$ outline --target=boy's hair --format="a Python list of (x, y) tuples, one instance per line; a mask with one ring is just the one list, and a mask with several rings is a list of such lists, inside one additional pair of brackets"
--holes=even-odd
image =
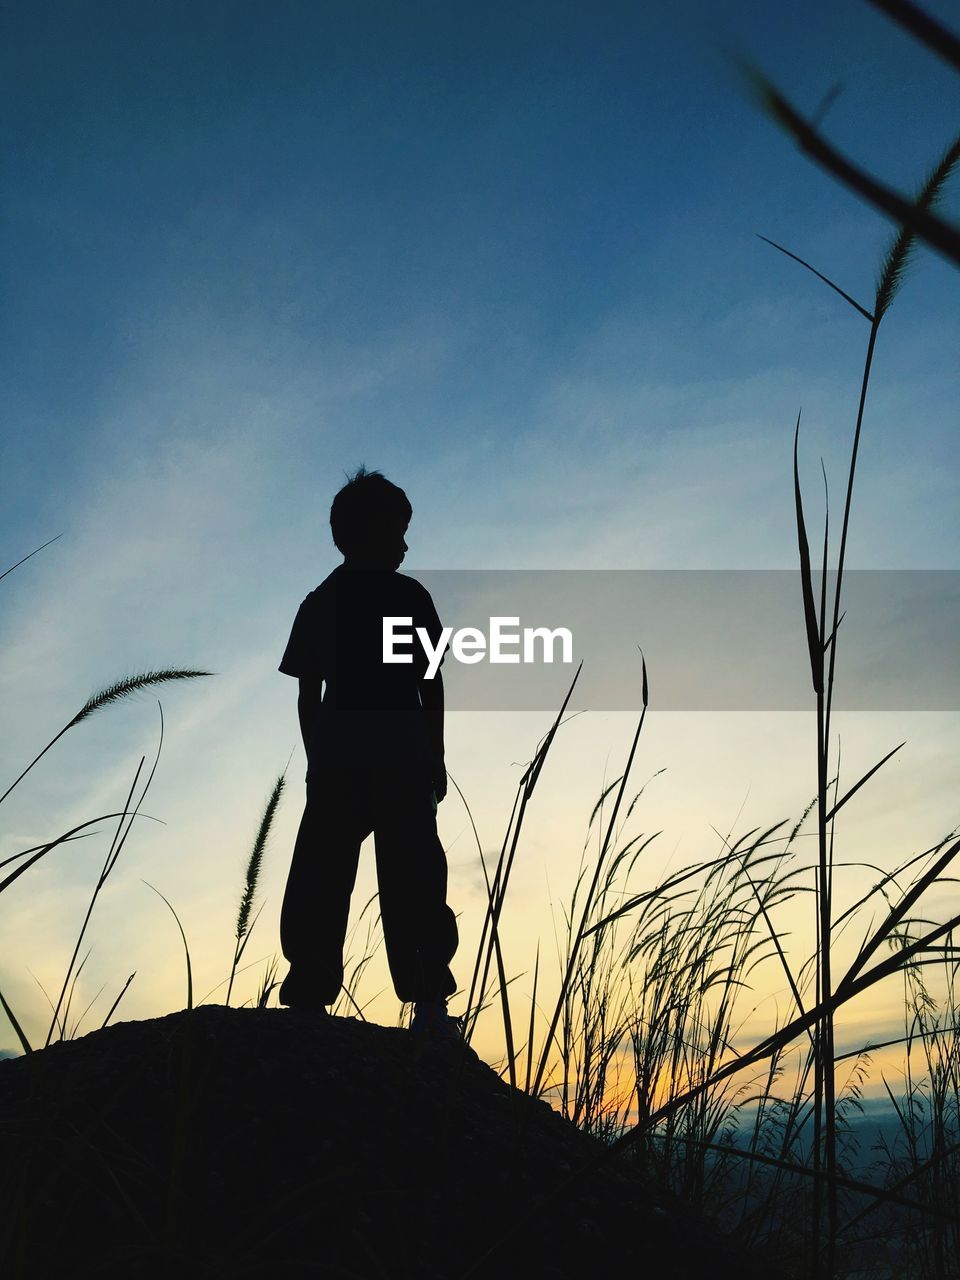
[(378, 471), (368, 471), (361, 465), (334, 497), (330, 512), (330, 522), (334, 543), (344, 555), (353, 555), (376, 549), (383, 540), (383, 535), (395, 533), (397, 525), (406, 525), (412, 517), (412, 507), (404, 491), (389, 481)]

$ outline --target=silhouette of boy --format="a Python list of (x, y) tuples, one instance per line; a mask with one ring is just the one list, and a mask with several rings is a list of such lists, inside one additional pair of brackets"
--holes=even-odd
[(281, 1005), (322, 1012), (337, 1000), (343, 981), (343, 949), (361, 842), (374, 833), (381, 919), (390, 971), (398, 998), (415, 1004), (413, 1029), (446, 1034), (457, 1024), (446, 1014), (446, 999), (457, 989), (449, 965), (459, 943), (455, 916), (446, 903), (447, 865), (436, 827), (436, 806), (446, 793), (443, 734), (443, 682), (439, 672), (429, 681), (423, 645), (412, 644), (410, 663), (383, 663), (383, 617), (403, 617), (426, 629), (435, 650), (442, 628), (430, 594), (418, 581), (396, 572), (408, 547), (404, 538), (413, 510), (404, 492), (380, 474), (360, 468), (335, 497), (329, 514), (333, 539), (345, 559), (300, 605), (279, 671), (299, 679), (298, 716), (307, 757), (306, 804), (295, 845), (281, 913), (281, 946), (291, 968), (278, 993)]

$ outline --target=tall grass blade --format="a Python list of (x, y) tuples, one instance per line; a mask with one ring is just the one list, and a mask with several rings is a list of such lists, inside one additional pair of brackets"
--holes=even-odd
[(1, 580), (32, 557), (64, 535), (60, 534), (49, 540), (25, 556), (0, 574), (0, 580)]
[[(874, 311), (878, 320), (885, 314), (901, 286), (916, 242), (916, 233), (910, 226), (902, 226), (895, 236), (882, 262), (876, 292)], [(960, 134), (946, 149), (940, 160), (921, 187), (914, 204), (917, 209), (927, 211), (936, 205), (942, 194), (945, 185), (960, 160)]]
[(85, 1008), (77, 1020), (68, 1038), (73, 1039), (77, 1037), (80, 1028), (94, 1004), (98, 1001), (105, 988), (105, 983), (101, 987)]
[(783, 246), (769, 238), (759, 233), (755, 233), (760, 240), (766, 243), (802, 266), (827, 285), (846, 301), (858, 312), (868, 320), (872, 322), (874, 318), (872, 314), (832, 280), (815, 268), (808, 262)]
[(108, 1011), (106, 1016), (101, 1024), (100, 1029), (105, 1028), (109, 1023), (112, 1017), (129, 987), (136, 976), (136, 972), (130, 975)]
[(144, 884), (160, 897), (167, 906), (174, 918), (182, 939), (185, 956), (187, 983), (187, 999), (186, 1008), (188, 1012), (193, 1010), (193, 983), (191, 959), (186, 935), (178, 915), (169, 900), (155, 886), (143, 880)]
[(748, 64), (741, 64), (744, 74), (763, 110), (791, 136), (800, 149), (814, 161), (862, 198), (901, 225), (909, 227), (916, 235), (951, 261), (960, 266), (960, 229), (915, 204), (874, 178), (829, 144), (818, 130), (812, 127), (766, 76)]
[(228, 979), (228, 988), (224, 1004), (229, 1005), (233, 982), (236, 975), (242, 971), (240, 964), (261, 914), (265, 903), (262, 903), (258, 908), (248, 928), (242, 938), (237, 940), (231, 972)]
[[(479, 836), (472, 816), (461, 791), (457, 788), (466, 807), (477, 846), (487, 897), (487, 907), (482, 925), (468, 996), (465, 1016), (469, 1028), (469, 1020), (474, 1007), (474, 995), (478, 993), (481, 968), (484, 964), (484, 956), (488, 954), (488, 936), (495, 907), (498, 889), (508, 845), (522, 799), (525, 782), (522, 778), (515, 792), (514, 800), (498, 858), (494, 879), (491, 881)], [(481, 989), (477, 999), (477, 1011), (484, 1001)], [(484, 990), (488, 971), (484, 968), (483, 985)]]
[(143, 673), (122, 679), (92, 695), (69, 723), (67, 729), (77, 725), (98, 711), (144, 689), (160, 684), (180, 680), (207, 677), (215, 673), (190, 669), (163, 669)]
[(812, 1007), (803, 1015), (792, 1019), (749, 1049), (740, 1053), (710, 1075), (677, 1094), (633, 1126), (611, 1145), (606, 1154), (610, 1156), (632, 1145), (647, 1130), (676, 1112), (715, 1085), (750, 1066), (765, 1060), (791, 1042), (822, 1018), (827, 1008), (834, 1011), (887, 977), (903, 969), (908, 961), (960, 925), (960, 916), (956, 916), (864, 974), (838, 984), (829, 1000)]
[(102, 708), (153, 685), (181, 679), (192, 679), (213, 674), (205, 671), (167, 669), (145, 673), (121, 680), (91, 696), (77, 714), (55, 735), (6, 790), (0, 797), (1, 804), (13, 790), (64, 734)]
[(831, 821), (836, 814), (879, 770), (882, 766), (898, 752), (906, 743), (902, 742), (888, 753), (876, 764), (852, 787), (848, 790), (840, 800), (836, 802), (826, 815), (826, 821)]
[[(2, 880), (0, 880), (0, 893), (14, 882), (44, 856), (58, 846), (71, 840), (85, 837), (77, 837), (76, 833), (97, 823), (117, 819), (122, 819), (125, 815), (119, 811), (102, 815), (82, 823), (56, 839), (42, 846), (38, 846), (33, 850), (26, 850), (7, 859), (0, 863), (0, 867), (27, 854), (33, 854), (28, 860)], [(147, 814), (135, 814), (136, 817), (149, 818)]]
[(802, 496), (799, 475), (798, 447), (801, 416), (798, 412), (795, 434), (793, 456), (795, 502), (803, 604), (810, 665), (814, 690), (820, 694), (823, 690), (823, 651), (813, 589), (811, 559), (803, 512)]
[(960, 840), (956, 840), (919, 878), (914, 885), (890, 910), (887, 916), (858, 954), (840, 985), (844, 986), (852, 981), (882, 944), (891, 938), (895, 929), (900, 925), (910, 910), (929, 887), (938, 880), (960, 851)]
[[(716, 873), (731, 862), (739, 860), (739, 846), (754, 832), (748, 832), (745, 836), (741, 837), (728, 853), (714, 860), (697, 864), (678, 873), (665, 883), (653, 889), (634, 896), (615, 910), (607, 914), (586, 929), (584, 936), (589, 936), (644, 905), (656, 900), (682, 885), (692, 881), (709, 869)], [(644, 840), (641, 851), (663, 832), (659, 830)], [(774, 831), (785, 825), (785, 821), (781, 821), (769, 830)]]
[[(22, 858), (26, 858), (40, 851), (49, 851), (52, 843), (47, 843), (29, 847), (0, 860), (0, 869)], [(97, 833), (88, 832), (83, 835), (66, 835), (59, 838), (58, 843), (67, 843), (90, 838), (90, 835)]]
[(496, 948), (496, 958), (502, 1017), (503, 1022), (510, 1087), (515, 1090), (517, 1086), (516, 1075), (516, 1054), (513, 1035), (512, 1021), (507, 981), (501, 948), (498, 944)]
[(877, 893), (882, 893), (886, 899), (886, 887), (891, 884), (900, 892), (899, 878), (908, 870), (924, 859), (940, 851), (957, 832), (953, 831), (941, 841), (908, 859), (891, 871), (885, 871), (881, 868), (869, 863), (856, 864), (878, 872), (882, 878), (872, 888), (853, 903), (841, 914), (837, 916), (834, 922), (835, 927), (851, 917)]
[[(489, 967), (496, 955), (498, 972), (504, 972), (498, 925), (519, 841), (525, 812), (582, 669), (581, 661), (555, 719), (519, 783), (511, 818), (505, 834), (492, 886), (488, 881), (485, 863), (484, 871), (488, 892), (488, 903), (470, 987), (464, 1025), (464, 1039), (469, 1043), (486, 996)], [(506, 989), (501, 978), (501, 992)], [(508, 1017), (508, 1010), (504, 1007), (504, 1017)]]
[(262, 982), (254, 1006), (258, 1009), (266, 1008), (273, 990), (278, 986), (277, 977), (279, 965), (279, 959), (275, 954), (267, 964)]
[(1, 991), (0, 992), (0, 1004), (16, 1035), (25, 1054), (29, 1054), (33, 1052), (32, 1047), (12, 1009)]
[(925, 11), (909, 0), (868, 0), (879, 9), (953, 66), (960, 70), (960, 38)]
[(582, 670), (583, 663), (582, 659), (579, 665), (555, 720), (533, 762), (526, 786), (526, 796), (532, 795), (544, 763)]
[(641, 684), (642, 710), (628, 755), (602, 845), (597, 860), (593, 877), (584, 902), (578, 927), (574, 937), (556, 1005), (544, 1039), (544, 1044), (533, 1085), (533, 1094), (538, 1097), (547, 1064), (550, 1049), (576, 969), (596, 891), (598, 886), (635, 756), (649, 703), (648, 673), (644, 656), (641, 651)]
[(527, 1045), (527, 1060), (525, 1086), (525, 1092), (529, 1095), (530, 1091), (534, 1044), (535, 1015), (539, 968), (539, 954), (540, 948), (538, 940), (536, 951), (534, 971)]
[(92, 947), (86, 954), (74, 972), (66, 1002), (62, 1011), (60, 1040), (67, 1039), (67, 1028), (69, 1017), (79, 978), (91, 953)]
[(898, 1192), (929, 1172), (939, 1164), (960, 1152), (960, 1143), (954, 1143), (936, 1152), (927, 1160), (918, 1164), (907, 1174), (896, 1182), (881, 1195), (877, 1195), (873, 1202), (858, 1213), (840, 1228), (841, 1232), (846, 1231), (886, 1201), (892, 1199), (894, 1203), (898, 1202), (895, 1198)]
[[(749, 849), (741, 859), (742, 871), (755, 897), (761, 915), (780, 961), (798, 1012), (802, 1015), (804, 1011), (804, 1005), (799, 988), (789, 964), (778, 933), (770, 916), (767, 904), (764, 900), (759, 887), (750, 874), (747, 863), (750, 851)], [(773, 828), (765, 834), (768, 835), (777, 828)]]
[(592, 810), (588, 820), (587, 828), (588, 834), (597, 816), (600, 812), (607, 797), (621, 781), (621, 777), (618, 777), (600, 792), (601, 793)]
[[(54, 1013), (45, 1042), (45, 1047), (50, 1043), (66, 995), (77, 958), (98, 898), (115, 862), (114, 853), (118, 854), (125, 841), (124, 822), (130, 812), (130, 806), (146, 757), (141, 757), (104, 864), (92, 893), (64, 979), (60, 994), (54, 1009)], [(138, 808), (146, 792), (146, 786), (136, 807)], [(63, 1034), (65, 1018), (61, 1022), (61, 1038)]]
[(224, 1004), (229, 1005), (235, 976), (250, 930), (250, 916), (262, 867), (263, 857), (269, 835), (285, 784), (285, 774), (281, 774), (277, 779), (266, 804), (256, 836), (247, 862), (235, 930), (236, 945)]
[(262, 865), (262, 859), (273, 821), (281, 798), (285, 783), (285, 777), (282, 773), (277, 779), (266, 805), (247, 865), (244, 887), (239, 908), (236, 929), (237, 939), (242, 938), (247, 931), (251, 909)]
[(876, 1043), (868, 1043), (855, 1050), (848, 1051), (835, 1057), (836, 1062), (843, 1061), (863, 1056), (884, 1048), (892, 1047), (910, 1043), (915, 1039), (926, 1037), (937, 1037), (946, 1034), (955, 1035), (960, 1034), (960, 1024), (948, 1027), (938, 1027), (927, 1031), (914, 1031), (910, 1035)]

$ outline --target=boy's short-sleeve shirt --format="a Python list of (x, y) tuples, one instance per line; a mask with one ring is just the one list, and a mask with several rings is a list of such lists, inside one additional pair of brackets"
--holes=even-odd
[[(429, 592), (413, 578), (388, 570), (352, 569), (340, 566), (301, 602), (278, 670), (298, 679), (323, 681), (323, 698), (307, 752), (311, 769), (331, 758), (363, 763), (384, 751), (397, 765), (421, 759), (429, 751), (418, 686), (425, 677), (428, 660), (415, 628), (424, 627), (434, 650), (442, 637), (442, 625)], [(411, 654), (411, 663), (383, 663), (383, 621), (384, 617), (412, 618), (409, 627), (396, 627), (399, 632), (413, 634), (413, 644), (396, 643), (396, 652)]]

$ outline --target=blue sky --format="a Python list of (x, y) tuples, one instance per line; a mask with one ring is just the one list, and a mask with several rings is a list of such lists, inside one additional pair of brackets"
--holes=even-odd
[[(7, 14), (0, 70), (3, 129), (1, 534), (7, 563), (58, 532), (62, 539), (3, 583), (1, 690), (6, 713), (1, 765), (11, 777), (93, 690), (132, 670), (183, 662), (217, 670), (216, 682), (164, 694), (169, 736), (152, 806), (169, 826), (140, 845), (141, 868), (161, 866), (198, 935), (229, 925), (229, 890), (263, 795), (297, 743), (291, 690), (275, 670), (297, 602), (335, 563), (326, 520), (331, 495), (357, 463), (380, 467), (408, 490), (415, 509), (409, 567), (794, 567), (790, 447), (796, 409), (805, 408), (804, 473), (815, 509), (820, 454), (839, 487), (866, 326), (827, 290), (754, 238), (761, 231), (804, 255), (866, 303), (890, 227), (800, 157), (746, 96), (730, 57), (754, 59), (807, 111), (838, 81), (845, 86), (826, 119), (831, 138), (904, 189), (917, 183), (956, 130), (956, 81), (861, 0), (788, 6), (755, 2), (447, 4), (208, 3), (20, 5)], [(958, 568), (956, 385), (958, 273), (922, 253), (882, 332), (849, 556), (856, 567)], [(650, 771), (672, 753), (693, 773), (664, 806), (666, 819), (705, 833), (725, 795), (733, 818), (744, 791), (803, 807), (809, 779), (787, 786), (750, 731), (731, 754), (714, 717), (690, 731), (674, 716), (651, 745)], [(8, 847), (115, 794), (156, 729), (147, 702), (120, 709), (62, 754), (9, 811)], [(525, 758), (541, 724), (451, 724), (462, 780), (496, 841), (515, 759)], [(92, 860), (38, 875), (36, 896), (2, 904), (6, 927), (34, 930), (33, 967), (53, 973)], [(947, 823), (956, 716), (918, 718), (916, 765), (904, 767), (903, 825), (911, 805)], [(599, 784), (607, 722), (569, 763), (569, 812), (557, 802), (538, 840), (579, 827)], [(140, 1012), (173, 1002), (175, 953), (163, 943)], [(153, 909), (132, 871), (116, 908), (138, 938)], [(292, 795), (277, 837), (268, 950), (298, 798)], [(851, 735), (877, 757), (887, 742), (869, 716)], [(27, 993), (21, 967), (3, 957), (6, 986)], [(789, 729), (782, 750), (799, 761), (806, 737)], [(103, 940), (105, 978), (123, 963)]]

